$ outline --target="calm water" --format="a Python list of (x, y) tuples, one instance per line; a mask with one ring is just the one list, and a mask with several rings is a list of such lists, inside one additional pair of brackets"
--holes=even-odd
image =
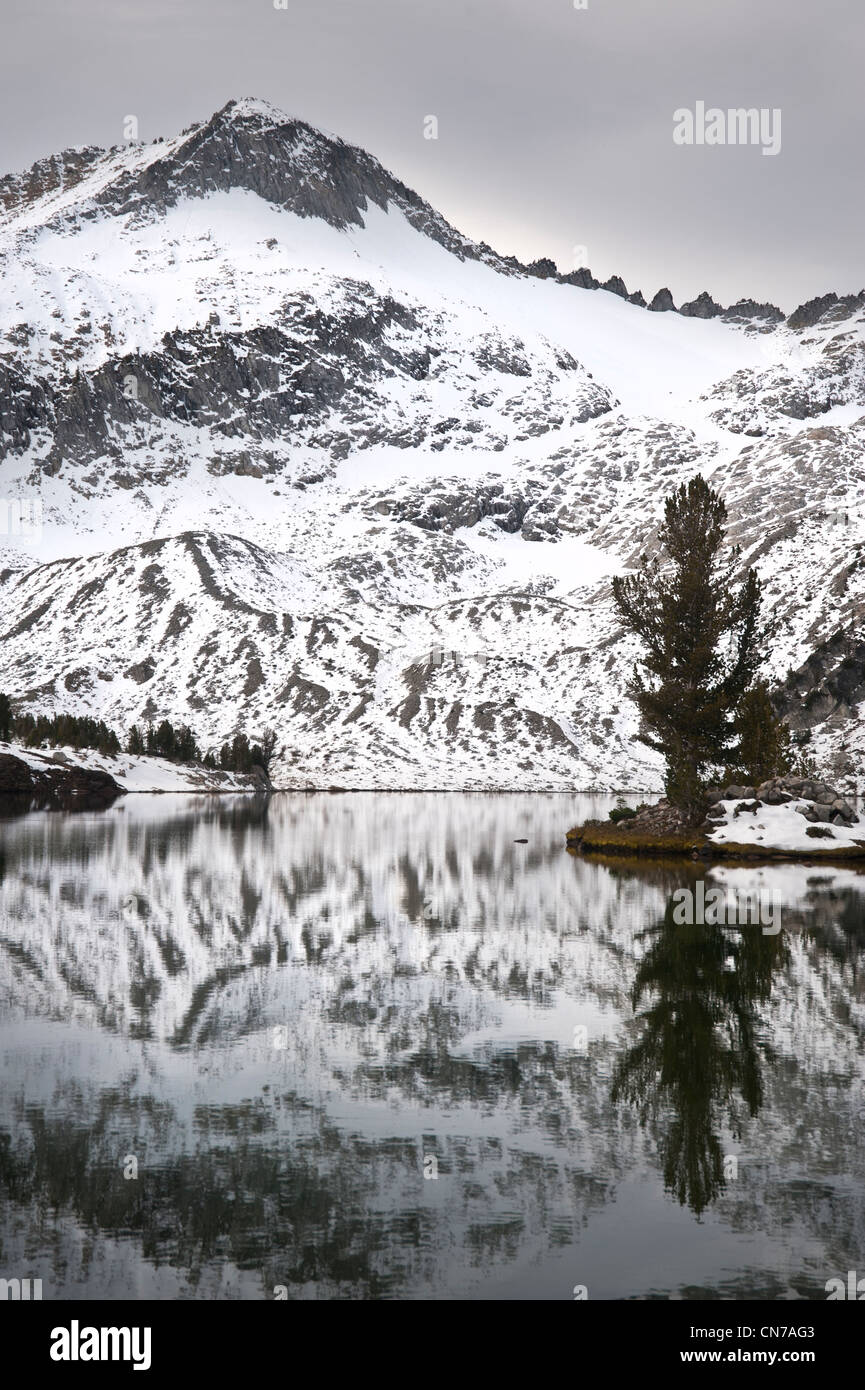
[(803, 867), (715, 873), (727, 886), (775, 890), (783, 930), (675, 925), (671, 895), (694, 881), (697, 870), (592, 866), (564, 851), (565, 829), (614, 803), (598, 796), (277, 795), (268, 806), (240, 800), (131, 796), (103, 815), (38, 814), (0, 823), (0, 1276), (42, 1278), (44, 1298), (271, 1298), (279, 1286), (292, 1298), (571, 1298), (578, 1283), (594, 1298), (825, 1298), (826, 1279), (865, 1268), (865, 876)]

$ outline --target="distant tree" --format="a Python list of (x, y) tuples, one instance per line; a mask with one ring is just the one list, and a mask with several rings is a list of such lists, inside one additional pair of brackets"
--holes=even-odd
[(13, 720), (11, 702), (7, 694), (0, 692), (0, 740), (7, 742), (11, 740), (13, 733), (12, 724)]
[(73, 748), (77, 750), (85, 748), (95, 749), (103, 754), (112, 755), (120, 750), (120, 742), (115, 732), (104, 721), (96, 720), (89, 716), (77, 716), (60, 712), (54, 715), (24, 713), (11, 719), (10, 735), (29, 747), (39, 747), (45, 744)]
[(175, 759), (176, 741), (175, 731), (171, 723), (167, 719), (161, 721), (155, 730), (154, 747), (157, 755), (169, 760)]
[(273, 730), (267, 729), (257, 744), (251, 744), (247, 735), (240, 733), (235, 734), (231, 742), (224, 742), (219, 750), (218, 765), (221, 770), (236, 773), (249, 773), (253, 767), (259, 766), (269, 771), (276, 750), (276, 735)]
[(261, 738), (259, 746), (261, 757), (261, 764), (269, 774), (270, 770), (276, 750), (277, 737), (276, 733), (272, 728), (268, 728), (264, 732)]
[(668, 798), (694, 824), (703, 814), (705, 772), (726, 762), (736, 747), (735, 714), (761, 663), (760, 584), (755, 570), (749, 570), (738, 589), (733, 582), (737, 552), (722, 560), (727, 514), (723, 498), (698, 474), (666, 498), (659, 540), (665, 558), (642, 556), (639, 574), (613, 579), (613, 598), (625, 626), (641, 640), (645, 652), (626, 689), (637, 705), (643, 722), (639, 740), (664, 755), (666, 762), (665, 790)]
[(133, 725), (130, 730), (127, 743), (127, 752), (131, 755), (139, 756), (144, 754), (146, 751), (145, 741), (137, 725)]

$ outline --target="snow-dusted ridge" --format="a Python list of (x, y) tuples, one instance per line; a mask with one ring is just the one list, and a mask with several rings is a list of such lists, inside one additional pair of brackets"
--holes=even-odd
[(860, 775), (865, 744), (858, 713), (865, 690), (865, 654), (856, 645), (865, 596), (865, 300), (829, 296), (780, 321), (757, 311), (706, 318), (643, 309), (614, 293), (535, 273), (464, 237), (367, 153), (246, 98), (172, 139), (110, 151), (70, 150), (0, 184), (0, 497), (42, 503), (42, 534), (0, 536), (0, 617), (4, 687), (29, 708), (93, 713), (119, 728), (162, 716), (192, 724), (205, 746), (274, 724), (282, 744), (274, 780), (290, 787), (659, 787), (654, 756), (632, 744), (634, 713), (620, 694), (635, 653), (622, 639), (609, 602), (609, 580), (652, 543), (664, 493), (698, 468), (723, 491), (744, 562), (758, 563), (780, 626), (770, 674), (785, 687), (790, 716), (827, 774)]
[(31, 749), (17, 744), (0, 741), (0, 754), (10, 754), (37, 771), (54, 766), (91, 769), (108, 773), (126, 793), (156, 793), (211, 792), (229, 794), (250, 793), (262, 790), (249, 775), (210, 770), (198, 765), (179, 764), (160, 758), (122, 753), (115, 756), (103, 754), (91, 749), (86, 750), (58, 747)]

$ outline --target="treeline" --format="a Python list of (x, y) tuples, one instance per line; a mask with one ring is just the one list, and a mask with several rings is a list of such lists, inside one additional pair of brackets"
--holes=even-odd
[[(255, 744), (244, 734), (238, 734), (217, 751), (209, 750), (203, 753), (191, 728), (184, 724), (174, 725), (167, 719), (157, 724), (131, 727), (124, 749), (130, 755), (147, 755), (178, 763), (197, 763), (211, 770), (248, 773), (257, 765), (269, 771), (276, 749), (276, 734), (268, 729)], [(117, 733), (102, 721), (87, 716), (14, 714), (10, 697), (0, 691), (0, 741), (15, 741), (29, 747), (38, 747), (45, 743), (78, 749), (93, 749), (104, 755), (112, 756), (121, 753), (123, 746)]]
[(162, 720), (158, 726), (151, 724), (142, 732), (137, 725), (133, 725), (128, 736), (126, 750), (128, 754), (155, 756), (174, 762), (199, 763), (204, 761), (194, 734), (188, 725), (173, 726), (169, 720)]
[(275, 751), (276, 743), (276, 736), (273, 730), (266, 730), (259, 743), (251, 744), (246, 735), (242, 734), (236, 735), (231, 743), (223, 743), (217, 757), (209, 752), (204, 756), (204, 765), (211, 768), (239, 773), (248, 773), (257, 765), (269, 771)]
[(176, 762), (196, 762), (211, 770), (249, 773), (255, 765), (269, 770), (275, 752), (276, 736), (272, 730), (267, 730), (259, 742), (253, 744), (245, 734), (237, 734), (231, 742), (223, 743), (218, 753), (210, 750), (203, 754), (191, 729), (186, 725), (173, 726), (168, 720), (164, 720), (157, 726), (149, 725), (143, 733), (136, 725), (131, 729), (126, 751), (131, 754), (145, 754)]
[(113, 755), (121, 752), (121, 744), (117, 734), (102, 721), (86, 716), (60, 714), (52, 716), (27, 714), (13, 715), (9, 697), (0, 692), (0, 740), (20, 742), (27, 747), (37, 747), (46, 742), (78, 749), (87, 748), (94, 749), (105, 755)]

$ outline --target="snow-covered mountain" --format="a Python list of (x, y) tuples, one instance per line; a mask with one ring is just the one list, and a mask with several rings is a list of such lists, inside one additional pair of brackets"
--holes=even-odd
[(65, 152), (0, 181), (0, 488), (8, 534), (0, 539), (1, 686), (33, 708), (95, 713), (120, 729), (153, 717), (190, 722), (205, 746), (273, 724), (280, 738), (277, 785), (365, 787), (659, 787), (658, 762), (632, 741), (636, 715), (620, 693), (634, 656), (613, 615), (608, 582), (652, 542), (666, 491), (699, 468), (725, 493), (743, 564), (758, 562), (781, 627), (771, 669), (794, 728), (813, 731), (810, 748), (826, 773), (864, 775), (865, 642), (858, 636), (865, 602), (865, 295), (828, 295), (789, 314), (746, 300), (724, 311), (705, 294), (676, 312), (667, 293), (646, 309), (616, 278), (601, 289), (587, 271), (557, 276), (547, 261), (529, 268), (465, 238), (369, 155), (254, 100), (241, 100), (169, 141)]

